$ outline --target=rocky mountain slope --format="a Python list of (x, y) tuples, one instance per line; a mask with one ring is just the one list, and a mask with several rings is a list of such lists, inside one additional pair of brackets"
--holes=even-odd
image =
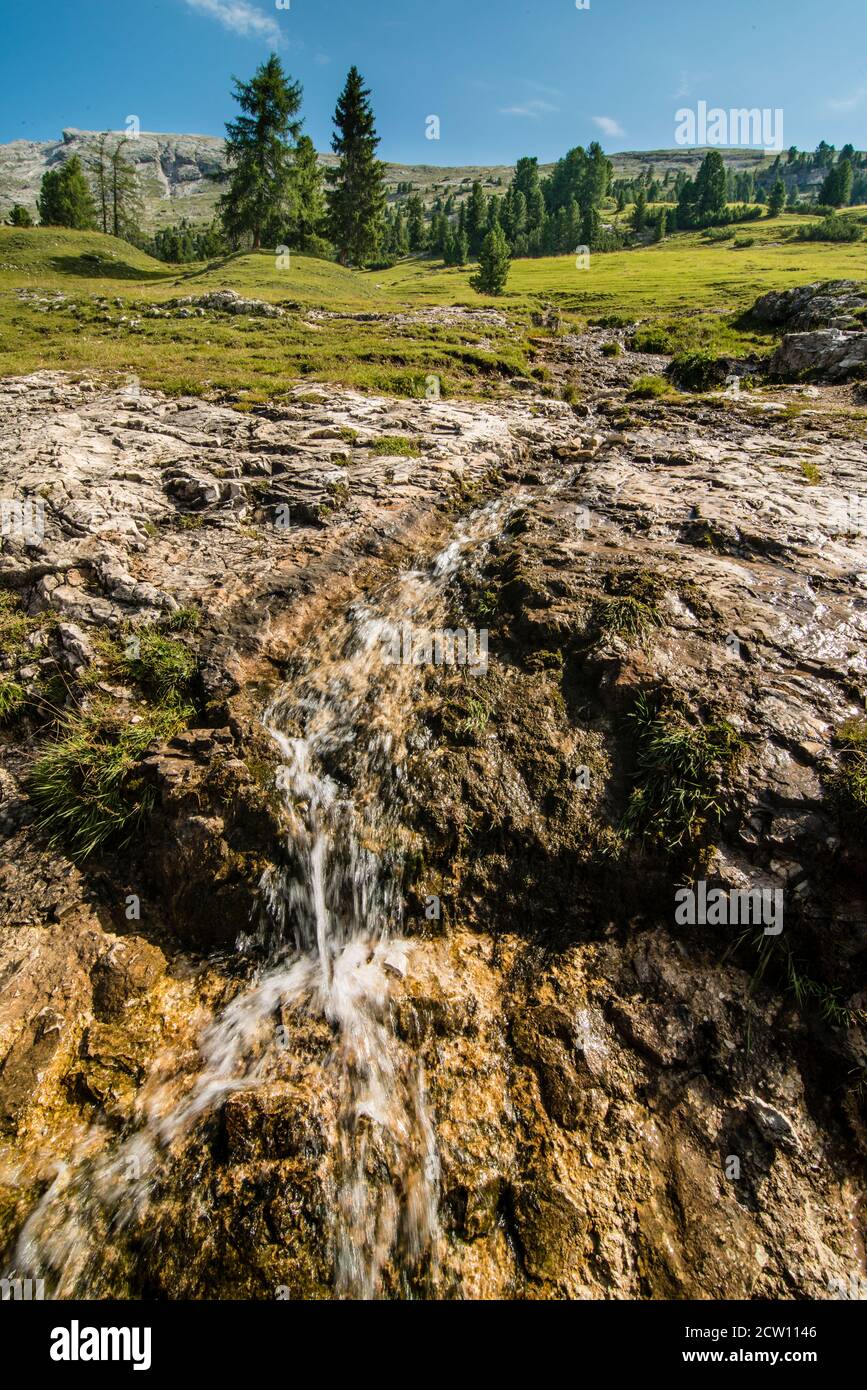
[[(298, 391), (289, 405), (242, 415), (216, 405), (44, 374), (0, 384), (0, 477), (4, 494), (43, 504), (40, 535), (5, 539), (0, 577), (10, 610), (27, 616), (7, 665), (30, 702), (3, 737), (0, 975), (0, 1242), (6, 1267), (46, 1278), (55, 1295), (256, 1298), (332, 1296), (821, 1298), (865, 1267), (866, 931), (863, 829), (845, 772), (865, 716), (866, 442), (849, 417), (858, 386), (783, 386), (643, 403), (630, 395), (636, 375), (666, 365), (626, 351), (622, 329), (559, 339), (551, 369), (581, 374), (580, 405), (527, 394), (504, 403), (398, 402), (336, 390)], [(45, 745), (46, 691), (86, 710), (101, 700), (138, 720), (137, 666), (119, 662), (116, 645), (154, 631), (175, 632), (194, 659), (185, 729), (142, 750), (139, 791), (150, 811), (131, 843), (75, 860), (41, 831), (29, 779)], [(382, 637), (420, 620), (432, 627), (490, 632), (487, 670), (383, 663)], [(764, 892), (781, 904), (780, 931), (677, 920), (677, 892), (704, 882), (708, 890)], [(805, 299), (765, 310), (797, 316)]]
[[(174, 223), (184, 217), (197, 224), (210, 222), (221, 190), (212, 178), (224, 168), (223, 141), (220, 137), (142, 132), (126, 148), (126, 155), (137, 168), (146, 226), (152, 228)], [(42, 173), (75, 154), (85, 161), (95, 153), (100, 133), (66, 128), (60, 141), (16, 141), (0, 145), (0, 217), (5, 218), (16, 201), (35, 211)], [(508, 166), (456, 167), (386, 163), (386, 180), (393, 190), (400, 183), (408, 183), (426, 197), (469, 190), (476, 178), (486, 184), (509, 183), (514, 170)], [(688, 149), (618, 154), (612, 157), (619, 176), (633, 177), (651, 164), (659, 175), (670, 169), (694, 172), (705, 151)], [(765, 161), (762, 151), (738, 150), (726, 152), (728, 162), (737, 168), (757, 167)], [(334, 156), (327, 152), (319, 157), (325, 167), (334, 163)]]

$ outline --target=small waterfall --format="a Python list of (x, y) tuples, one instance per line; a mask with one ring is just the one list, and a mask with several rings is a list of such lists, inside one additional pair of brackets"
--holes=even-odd
[(317, 1084), (334, 1097), (332, 1241), (336, 1296), (370, 1299), (380, 1294), (384, 1268), (436, 1270), (438, 1255), (439, 1164), (423, 1069), (417, 1052), (393, 1033), (391, 999), (392, 984), (411, 970), (412, 942), (404, 937), (401, 877), (406, 835), (401, 818), (405, 752), (417, 666), (384, 661), (384, 650), (407, 624), (430, 631), (443, 619), (446, 589), (468, 552), (494, 539), (523, 498), (482, 508), (457, 526), (450, 541), (428, 568), (398, 575), (374, 601), (359, 602), (323, 629), (305, 650), (302, 671), (279, 691), (262, 718), (280, 758), (277, 779), (289, 826), (284, 853), (261, 879), (263, 914), (258, 943), (267, 958), (254, 977), (207, 1025), (199, 1041), (200, 1063), (193, 1077), (173, 1075), (165, 1062), (139, 1098), (141, 1127), (107, 1153), (98, 1134), (86, 1135), (76, 1160), (62, 1168), (21, 1232), (15, 1267), (45, 1276), (55, 1297), (94, 1296), (104, 1234), (141, 1220), (179, 1145), (231, 1095), (280, 1079), (284, 1060), (276, 1018), (325, 1020), (333, 1038)]

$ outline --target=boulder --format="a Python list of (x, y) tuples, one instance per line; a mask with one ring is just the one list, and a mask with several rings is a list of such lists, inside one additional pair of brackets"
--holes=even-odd
[(750, 313), (754, 319), (771, 327), (782, 327), (797, 333), (827, 327), (856, 328), (859, 322), (854, 316), (857, 311), (867, 308), (867, 287), (851, 280), (816, 282), (784, 291), (773, 291), (759, 298)]
[(832, 383), (841, 383), (867, 374), (867, 333), (844, 331), (836, 327), (817, 331), (791, 334), (786, 336), (769, 363), (769, 375), (776, 380), (798, 381), (808, 377)]

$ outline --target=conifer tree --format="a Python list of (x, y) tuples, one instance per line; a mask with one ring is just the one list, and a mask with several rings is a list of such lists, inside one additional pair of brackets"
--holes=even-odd
[(379, 144), (370, 97), (357, 68), (352, 66), (334, 115), (335, 133), (331, 145), (339, 160), (337, 168), (327, 174), (331, 187), (328, 192), (329, 218), (332, 239), (336, 246), (341, 263), (361, 266), (373, 255), (379, 242), (386, 196), (383, 178), (384, 167), (375, 156)]
[(425, 229), (424, 206), (420, 195), (415, 194), (408, 200), (407, 209), (407, 226), (410, 251), (417, 252), (424, 250), (426, 236)]
[(768, 216), (771, 218), (777, 218), (782, 212), (786, 203), (786, 189), (784, 181), (779, 176), (774, 184), (769, 200), (768, 207)]
[(503, 293), (507, 281), (510, 265), (510, 255), (507, 241), (502, 227), (498, 226), (487, 235), (484, 241), (479, 261), (479, 273), (470, 280), (471, 286), (481, 294), (497, 296)]
[(109, 183), (108, 187), (111, 229), (113, 235), (117, 237), (135, 236), (142, 208), (135, 168), (124, 153), (124, 148), (129, 142), (127, 138), (122, 138), (116, 146), (109, 159)]
[(86, 163), (88, 171), (92, 176), (96, 200), (98, 218), (103, 232), (108, 234), (111, 226), (110, 171), (110, 161), (107, 149), (109, 138), (109, 132), (103, 132), (100, 136), (96, 151), (88, 157)]
[(219, 204), (223, 225), (228, 236), (235, 242), (248, 235), (252, 237), (253, 250), (260, 248), (266, 227), (273, 228), (291, 217), (293, 192), (293, 142), (297, 142), (303, 123), (298, 117), (302, 95), (301, 85), (289, 81), (278, 57), (272, 53), (268, 61), (260, 66), (250, 83), (234, 80), (234, 97), (243, 112), (236, 121), (227, 123), (225, 149), (228, 168), (229, 187)]
[[(470, 200), (466, 212), (466, 229), (471, 257), (479, 257), (483, 243), (490, 229), (488, 220), (489, 214), (488, 201), (485, 196), (481, 183), (477, 181), (473, 184)], [(497, 200), (492, 200), (496, 205)]]
[(314, 238), (320, 235), (324, 222), (326, 211), (322, 172), (315, 147), (311, 138), (305, 135), (298, 140), (292, 168), (292, 199), (293, 205), (292, 232), (299, 250), (307, 249)]
[(49, 170), (43, 175), (38, 205), (40, 220), (43, 225), (51, 225), (83, 230), (93, 230), (97, 228), (96, 209), (79, 157), (74, 155), (58, 170)]

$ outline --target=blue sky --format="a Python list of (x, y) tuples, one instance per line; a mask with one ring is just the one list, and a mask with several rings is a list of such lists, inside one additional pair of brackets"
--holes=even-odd
[[(673, 146), (676, 111), (705, 99), (711, 106), (783, 108), (786, 143), (813, 149), (820, 139), (867, 148), (867, 0), (590, 0), (590, 9), (576, 9), (575, 0), (290, 0), (291, 8), (278, 8), (276, 0), (0, 0), (0, 140), (58, 138), (63, 126), (119, 130), (132, 113), (140, 118), (142, 129), (220, 135), (234, 108), (229, 96), (231, 74), (248, 77), (273, 47), (305, 89), (306, 129), (319, 148), (328, 148), (334, 102), (350, 65), (357, 63), (373, 91), (383, 158), (400, 162), (442, 164), (508, 164), (527, 152), (551, 161), (570, 147), (599, 137), (607, 151)], [(440, 117), (441, 140), (425, 139), (425, 120), (432, 114)]]

